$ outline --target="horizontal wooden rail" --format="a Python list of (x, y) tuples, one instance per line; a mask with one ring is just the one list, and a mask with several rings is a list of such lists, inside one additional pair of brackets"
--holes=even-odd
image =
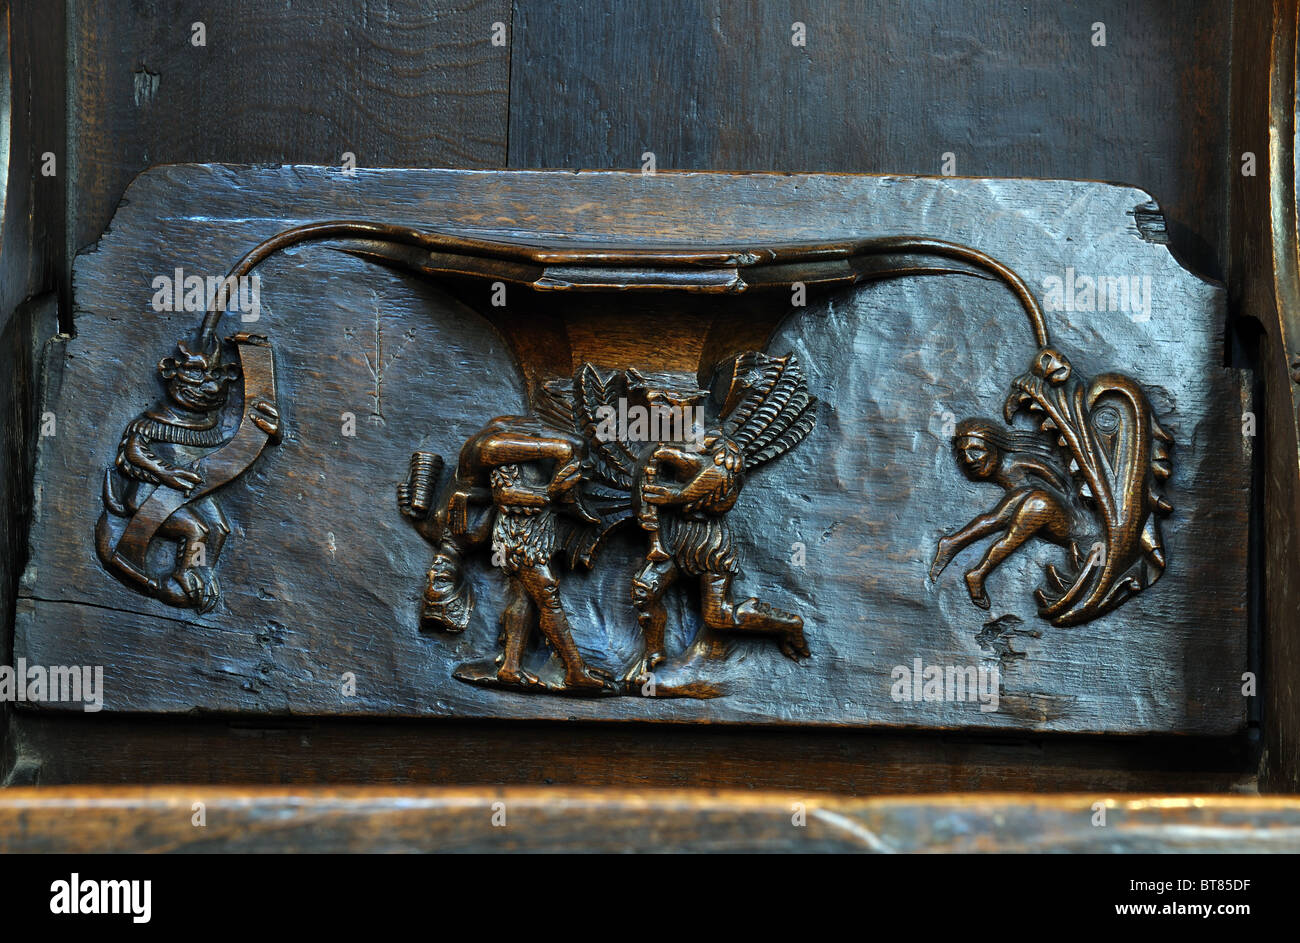
[(0, 852), (414, 852), (629, 851), (1064, 852), (1300, 852), (1300, 797), (1200, 796), (972, 794), (856, 799), (790, 792), (562, 789), (558, 788), (450, 789), (367, 787), (337, 789), (164, 787), (18, 787), (0, 791)]

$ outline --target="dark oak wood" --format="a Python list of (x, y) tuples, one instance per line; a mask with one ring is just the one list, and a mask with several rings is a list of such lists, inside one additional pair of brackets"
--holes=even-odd
[[(37, 421), (37, 349), (57, 330), (58, 290), (70, 288), (70, 272), (65, 243), (65, 126), (62, 118), (65, 86), (62, 0), (53, 0), (37, 9), (25, 3), (0, 7), (0, 110), (7, 125), (0, 132), (4, 150), (0, 163), (0, 267), (0, 401), (0, 662), (9, 663), (12, 647), (12, 621), (30, 516)], [(15, 755), (7, 735), (11, 704), (0, 702), (0, 783), (5, 781)]]
[[(654, 152), (657, 168), (941, 174), (945, 154), (954, 154), (956, 174), (1098, 179), (1138, 185), (1154, 194), (1166, 213), (1171, 242), (1192, 267), (1217, 278), (1225, 271), (1226, 185), (1233, 168), (1226, 161), (1231, 4), (1190, 0), (1143, 3), (1115, 0), (1080, 5), (999, 0), (974, 4), (960, 0), (823, 0), (791, 6), (754, 1), (690, 0), (665, 6), (653, 0), (573, 4), (560, 0), (526, 0), (517, 5), (511, 58), (510, 167), (640, 168), (643, 152)], [(794, 21), (806, 25), (806, 46), (792, 45)], [(1106, 24), (1106, 46), (1092, 45), (1096, 22)]]
[[(1101, 3), (1078, 9), (1053, 3), (974, 6), (928, 2), (806, 5), (798, 14), (811, 28), (810, 47), (795, 50), (775, 9), (759, 5), (677, 5), (667, 20), (658, 9), (517, 3), (510, 31), (510, 94), (490, 58), (459, 79), (460, 88), (492, 71), (493, 93), (458, 111), (450, 134), (492, 139), (467, 158), (428, 138), (417, 114), (398, 126), (385, 119), (405, 106), (390, 93), (382, 68), (438, 61), (421, 37), (446, 27), (441, 5), (298, 4), (286, 12), (305, 28), (283, 41), (268, 12), (237, 5), (192, 16), (195, 4), (78, 4), (68, 53), (78, 109), (89, 118), (79, 144), (87, 153), (70, 217), (83, 220), (80, 234), (63, 239), (64, 215), (53, 208), (35, 213), (35, 226), (54, 235), (32, 239), (35, 289), (5, 277), (5, 317), (16, 299), (72, 277), (66, 251), (94, 242), (133, 173), (158, 160), (325, 160), (334, 157), (343, 125), (362, 164), (378, 149), (390, 165), (502, 165), (508, 123), (512, 166), (636, 166), (647, 147), (668, 167), (937, 172), (941, 152), (955, 151), (960, 173), (1097, 177), (1141, 184), (1162, 199), (1174, 248), (1210, 275), (1227, 271), (1229, 183), (1238, 183), (1239, 151), (1267, 152), (1266, 117), (1240, 122), (1240, 104), (1259, 104), (1274, 16), (1267, 3)], [(259, 737), (232, 736), (221, 722), (165, 724), (36, 717), (24, 712), (1, 770), (31, 778), (43, 766), (50, 781), (156, 779), (195, 765), (230, 782), (253, 770), (263, 780), (401, 774), (401, 756), (430, 736), (422, 726), (399, 726), (389, 737), (343, 722), (313, 725), (314, 759), (272, 749)], [(21, 157), (53, 140), (63, 168), (64, 112), (63, 4), (57, 0), (18, 1), (10, 22), (27, 36), (12, 44), (16, 91), (34, 66), (43, 76), (16, 94), (7, 210), (31, 193), (61, 194), (63, 174), (47, 182), (19, 171)], [(981, 746), (963, 763), (906, 739), (895, 743), (903, 781), (989, 785), (1032, 773), (1042, 757), (1029, 742), (1003, 767)], [(678, 729), (656, 744), (658, 776), (715, 774), (745, 784), (746, 770), (725, 746), (733, 732), (744, 755), (770, 741), (737, 732)], [(1031, 788), (1065, 788), (1072, 777), (1150, 780), (1158, 789), (1178, 789), (1171, 777), (1195, 775), (1164, 754), (1121, 742)], [(189, 20), (220, 16), (224, 39), (204, 54), (225, 68), (186, 69)], [(560, 765), (599, 782), (627, 776), (634, 747), (607, 764), (596, 739), (588, 757), (566, 753)], [(1252, 767), (1244, 743), (1187, 748), (1244, 773)], [(1288, 523), (1269, 525), (1278, 549), (1268, 563), (1276, 585), (1289, 581)], [(863, 791), (894, 780), (871, 769), (876, 758), (845, 762), (844, 772)], [(1294, 769), (1295, 738), (1279, 731), (1270, 742), (1269, 770)], [(1293, 663), (1283, 659), (1267, 694), (1284, 719)], [(368, 50), (378, 69), (358, 81), (347, 70), (354, 49)], [(1284, 595), (1270, 604), (1270, 626), (1290, 625), (1296, 606)], [(258, 133), (244, 134), (235, 103), (252, 95)], [(1110, 27), (1106, 51), (1087, 42), (1094, 11)], [(509, 727), (497, 731), (500, 775), (510, 769)], [(420, 70), (406, 91), (439, 85), (438, 69)], [(1263, 218), (1235, 193), (1230, 203), (1251, 226)], [(5, 231), (3, 263), (10, 266), (23, 239)], [(1233, 255), (1254, 265), (1264, 256), (1242, 241)], [(24, 139), (22, 121), (44, 122), (48, 131)], [(425, 774), (466, 775), (431, 763)], [(8, 212), (5, 219), (29, 226), (30, 214)], [(765, 775), (784, 777), (775, 754)], [(446, 104), (415, 93), (426, 110)], [(1293, 771), (1271, 781), (1294, 789)], [(276, 94), (260, 93), (267, 74)]]
[(21, 761), (19, 785), (178, 783), (200, 785), (374, 783), (662, 788), (781, 789), (860, 796), (948, 791), (1126, 791), (1227, 793), (1256, 791), (1251, 750), (1240, 738), (1042, 736), (1030, 738), (883, 731), (750, 729), (732, 727), (684, 728), (658, 724), (604, 725), (525, 722), (383, 721), (280, 719), (233, 722), (211, 719), (26, 714), (15, 724), (14, 752)]
[(1264, 581), (1263, 635), (1264, 751), (1260, 776), (1265, 789), (1293, 792), (1300, 790), (1300, 691), (1295, 680), (1300, 672), (1300, 571), (1297, 567), (1297, 529), (1300, 525), (1300, 466), (1296, 461), (1300, 416), (1300, 246), (1297, 242), (1295, 114), (1297, 110), (1296, 53), (1297, 7), (1293, 1), (1242, 3), (1237, 12), (1239, 46), (1234, 52), (1233, 151), (1254, 153), (1259, 161), (1256, 175), (1234, 174), (1232, 186), (1232, 263), (1230, 285), (1233, 310), (1241, 320), (1254, 323), (1259, 339), (1258, 375), (1263, 389), (1263, 415), (1260, 419), (1260, 551), (1255, 561)]
[[(384, 788), (323, 790), (139, 787), (123, 789), (12, 789), (0, 794), (0, 852), (555, 852), (863, 852), (870, 853), (1185, 852), (1300, 852), (1300, 799), (1277, 797), (1146, 796), (1099, 793), (1047, 797), (1022, 794), (963, 795), (856, 800), (788, 792), (600, 791), (547, 789), (427, 790)], [(1098, 808), (1104, 808), (1105, 825), (1098, 825)]]
[[(492, 45), (493, 23), (504, 23), (508, 39), (512, 5), (506, 0), (450, 0), (433, 5), (416, 0), (356, 4), (347, 0), (315, 0), (271, 5), (255, 0), (211, 4), (195, 0), (167, 0), (143, 4), (88, 0), (74, 4), (69, 38), (71, 111), (69, 238), (74, 252), (93, 244), (107, 226), (119, 199), (134, 175), (155, 164), (187, 161), (302, 162), (342, 166), (348, 151), (359, 167), (503, 166), (506, 159), (506, 124), (510, 47)], [(193, 23), (204, 23), (206, 46), (193, 45)]]
[[(811, 724), (1228, 735), (1244, 725), (1246, 466), (1239, 419), (1240, 377), (1219, 365), (1222, 291), (1189, 273), (1133, 222), (1150, 195), (1130, 188), (1084, 183), (774, 175), (364, 171), (348, 180), (328, 168), (168, 167), (139, 177), (107, 238), (78, 262), (79, 333), (51, 368), (47, 397), (65, 432), (42, 448), (38, 478), (44, 496), (34, 531), (15, 652), (33, 665), (103, 665), (108, 710)], [(542, 292), (569, 348), (562, 377), (593, 358), (605, 368), (663, 370), (658, 349), (677, 347), (693, 380), (714, 310), (767, 325), (773, 355), (795, 350), (826, 413), (804, 445), (754, 477), (732, 517), (749, 593), (805, 616), (813, 657), (798, 666), (758, 640), (736, 643), (737, 656), (709, 677), (729, 693), (714, 700), (568, 699), (488, 691), (451, 679), (455, 664), (492, 653), (503, 582), (497, 573), (474, 573), (481, 606), (466, 636), (421, 634), (417, 602), (431, 553), (397, 513), (394, 490), (414, 447), (450, 456), (491, 417), (522, 412), (521, 384), (504, 339), (536, 310), (531, 288), (517, 287), (500, 314), (478, 299), (502, 336), (439, 292), (325, 248), (305, 249), (267, 261), (260, 321), (277, 352), (285, 436), (222, 499), (236, 530), (221, 560), (222, 598), (206, 615), (145, 598), (108, 577), (89, 550), (102, 493), (99, 469), (112, 462), (123, 427), (155, 396), (154, 365), (198, 316), (152, 311), (153, 279), (176, 268), (218, 272), (288, 223), (336, 218), (358, 205), (390, 222), (490, 237), (634, 247), (759, 246), (919, 234), (982, 248), (1038, 289), (1071, 271), (1147, 279), (1149, 310), (1046, 311), (1054, 339), (1088, 377), (1116, 370), (1141, 378), (1175, 441), (1174, 513), (1165, 522), (1170, 571), (1135, 601), (1080, 628), (1050, 627), (1030, 596), (1045, 559), (1029, 553), (1009, 559), (990, 586), (997, 607), (988, 615), (972, 606), (960, 579), (927, 581), (934, 541), (998, 499), (954, 472), (945, 418), (999, 412), (1013, 377), (1025, 372), (1040, 340), (1006, 286), (961, 275), (900, 279), (813, 296), (803, 311), (784, 298), (678, 301), (667, 319), (642, 296)], [(562, 586), (579, 647), (592, 663), (617, 674), (635, 661), (639, 637), (628, 584), (641, 552), (630, 538)], [(895, 668), (995, 664), (1002, 674), (1001, 706), (894, 697)], [(409, 339), (382, 384), (382, 418), (344, 436), (339, 420), (380, 403), (363, 358), (372, 328)], [(673, 600), (671, 647), (685, 649), (694, 626), (688, 600)], [(200, 195), (201, 215), (168, 211), (176, 191)], [(807, 564), (790, 563), (794, 543), (806, 544)], [(356, 675), (356, 697), (341, 692), (347, 672)]]

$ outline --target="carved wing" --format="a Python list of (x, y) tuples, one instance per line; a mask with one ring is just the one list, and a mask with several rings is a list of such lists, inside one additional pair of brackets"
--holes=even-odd
[(758, 352), (747, 352), (735, 357), (727, 397), (722, 410), (725, 433), (740, 446), (745, 458), (745, 470), (752, 470), (790, 451), (806, 438), (815, 424), (817, 399), (808, 392), (806, 379), (795, 354), (777, 358)]
[[(616, 411), (619, 398), (627, 396), (627, 377), (619, 371), (604, 379), (591, 364), (584, 364), (572, 382), (572, 400), (553, 397), (551, 404), (535, 406), (539, 413), (557, 419), (562, 415), (558, 403), (570, 403), (568, 428), (577, 432), (588, 443), (581, 490), (581, 505), (596, 521), (571, 522), (566, 529), (564, 544), (570, 568), (580, 565), (590, 568), (600, 547), (615, 528), (632, 517), (631, 491), (636, 464), (636, 458), (629, 444), (607, 434), (607, 424), (603, 424), (604, 407)], [(548, 384), (547, 393), (555, 393)]]
[(637, 460), (631, 444), (621, 440), (611, 433), (606, 417), (617, 414), (618, 401), (628, 395), (626, 374), (616, 372), (603, 379), (594, 366), (587, 362), (579, 371), (574, 382), (575, 406), (575, 419), (577, 430), (587, 441), (594, 479), (623, 492), (631, 493)]
[(531, 404), (533, 413), (558, 430), (567, 432), (581, 431), (581, 427), (575, 417), (575, 407), (572, 388), (568, 380), (552, 379), (540, 385), (536, 396)]

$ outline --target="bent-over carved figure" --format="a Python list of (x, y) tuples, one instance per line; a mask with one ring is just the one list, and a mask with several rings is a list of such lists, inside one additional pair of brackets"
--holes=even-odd
[[(457, 632), (465, 627), (472, 604), (459, 566), (465, 552), (489, 544), (494, 562), (507, 576), (509, 598), (501, 619), (502, 652), (495, 658), (491, 672), (475, 662), (459, 667), (455, 675), (465, 681), (506, 685), (527, 690), (556, 690), (521, 665), (535, 623), (564, 665), (564, 693), (611, 693), (611, 677), (585, 663), (577, 649), (559, 594), (559, 578), (552, 560), (566, 543), (568, 516), (589, 524), (599, 520), (584, 508), (576, 487), (581, 483), (582, 440), (533, 417), (507, 416), (494, 419), (464, 445), (443, 506), (427, 523), (417, 522), (417, 528), (439, 546), (424, 594), (424, 619)], [(399, 488), (399, 504), (408, 516), (419, 517), (412, 505), (413, 479)]]
[(977, 516), (961, 529), (940, 539), (930, 571), (930, 579), (935, 581), (956, 555), (971, 544), (1000, 531), (1003, 535), (991, 544), (979, 562), (964, 575), (971, 601), (984, 610), (991, 606), (984, 584), (994, 569), (1032, 537), (1037, 536), (1066, 547), (1072, 532), (1073, 516), (1068, 498), (1069, 480), (1054, 454), (1035, 434), (1006, 430), (991, 420), (975, 418), (962, 421), (956, 428), (952, 446), (965, 476), (975, 482), (986, 481), (999, 485), (1007, 492), (993, 509)]

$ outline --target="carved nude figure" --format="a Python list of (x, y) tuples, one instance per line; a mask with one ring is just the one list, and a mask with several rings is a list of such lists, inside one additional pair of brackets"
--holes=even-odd
[(991, 606), (984, 584), (994, 569), (1032, 537), (1037, 536), (1068, 548), (1073, 526), (1073, 516), (1068, 497), (1070, 481), (1054, 453), (1033, 434), (1006, 430), (990, 420), (975, 418), (958, 423), (953, 439), (953, 448), (964, 475), (974, 482), (987, 481), (1001, 486), (1006, 493), (993, 509), (977, 516), (959, 530), (940, 539), (930, 571), (930, 579), (935, 581), (956, 555), (966, 547), (999, 531), (1003, 535), (991, 544), (979, 562), (964, 574), (971, 601), (984, 610)]
[[(488, 544), (494, 563), (507, 575), (509, 598), (501, 619), (502, 650), (490, 679), (482, 675), (477, 665), (463, 665), (456, 676), (478, 683), (497, 683), (526, 689), (551, 690), (548, 685), (521, 665), (533, 625), (538, 627), (564, 665), (563, 690), (568, 693), (607, 693), (612, 678), (586, 664), (577, 649), (559, 594), (559, 579), (553, 559), (563, 546), (565, 518), (571, 516), (589, 522), (596, 520), (584, 509), (577, 488), (581, 480), (582, 441), (532, 417), (509, 416), (492, 420), (463, 446), (444, 506), (431, 524), (420, 529), (440, 546), (424, 593), (425, 616), (443, 620), (444, 628), (462, 629), (470, 611), (458, 566), (465, 552)], [(404, 510), (409, 514), (409, 485)]]
[[(774, 636), (782, 653), (795, 660), (809, 656), (801, 617), (753, 598), (735, 604), (731, 587), (739, 571), (738, 558), (726, 517), (740, 494), (745, 457), (739, 444), (716, 430), (704, 437), (702, 450), (690, 450), (670, 444), (657, 445), (646, 462), (636, 491), (639, 504), (657, 509), (657, 515), (638, 514), (643, 525), (652, 518), (655, 522), (645, 563), (633, 578), (633, 599), (644, 638), (645, 656), (627, 675), (632, 682), (665, 661), (664, 639), (667, 614), (662, 601), (666, 590), (682, 576), (699, 579), (702, 623), (707, 630), (723, 633), (736, 632)], [(704, 643), (692, 647), (691, 656), (720, 654)]]
[[(627, 470), (634, 518), (648, 538), (645, 561), (632, 579), (632, 596), (643, 638), (643, 656), (623, 674), (629, 686), (655, 673), (657, 696), (717, 696), (708, 682), (694, 680), (691, 666), (697, 661), (725, 658), (727, 637), (738, 633), (772, 637), (783, 654), (795, 661), (810, 656), (801, 615), (777, 609), (755, 597), (736, 603), (731, 592), (739, 570), (738, 555), (726, 517), (735, 505), (747, 474), (798, 446), (814, 427), (816, 405), (795, 355), (778, 358), (747, 351), (724, 366), (725, 391), (716, 419), (698, 441), (652, 443), (639, 449), (636, 443), (593, 440), (592, 452)], [(683, 576), (699, 580), (702, 629), (682, 656), (669, 661), (665, 652), (666, 591)], [(613, 392), (588, 370), (578, 385), (584, 409), (590, 411), (597, 388)], [(681, 406), (680, 394), (643, 387), (647, 402)]]

